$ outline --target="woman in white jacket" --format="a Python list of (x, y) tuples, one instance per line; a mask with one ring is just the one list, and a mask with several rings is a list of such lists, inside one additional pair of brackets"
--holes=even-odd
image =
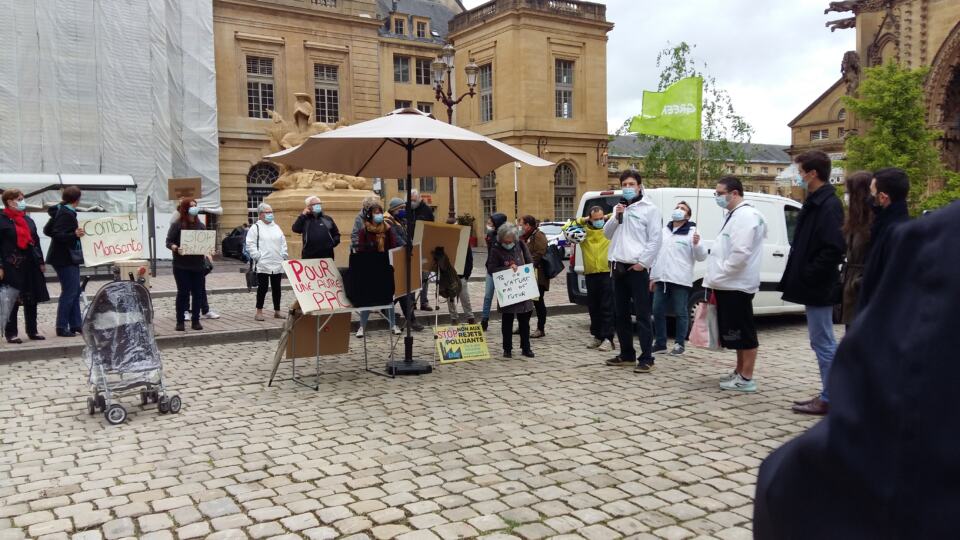
[(287, 317), (280, 309), (280, 303), (281, 295), (280, 282), (283, 271), (282, 262), (287, 259), (287, 245), (284, 233), (275, 222), (272, 207), (265, 203), (258, 206), (259, 220), (249, 230), (246, 236), (246, 248), (253, 262), (258, 281), (255, 321), (264, 321), (263, 308), (268, 286), (271, 290), (274, 310), (274, 318), (283, 319)]
[(668, 305), (674, 310), (676, 322), (676, 343), (670, 354), (679, 355), (685, 353), (684, 345), (689, 326), (688, 302), (693, 280), (693, 268), (696, 261), (704, 261), (709, 253), (700, 241), (700, 236), (696, 230), (696, 224), (690, 220), (691, 210), (686, 202), (680, 201), (672, 212), (671, 221), (663, 229), (662, 245), (651, 273), (651, 290), (654, 294), (653, 306), (655, 342), (653, 349), (653, 353), (667, 351), (666, 313)]

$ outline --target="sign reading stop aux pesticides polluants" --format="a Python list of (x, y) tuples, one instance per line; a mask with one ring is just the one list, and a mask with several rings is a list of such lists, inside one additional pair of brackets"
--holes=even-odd
[(513, 305), (528, 300), (533, 300), (539, 297), (539, 292), (536, 280), (536, 275), (532, 263), (517, 267), (516, 271), (508, 269), (492, 274), (499, 306), (503, 307)]
[(143, 247), (141, 233), (136, 215), (116, 215), (83, 220), (78, 223), (80, 227), (85, 233), (81, 240), (85, 266), (90, 267), (117, 261), (141, 258)]
[(324, 259), (288, 260), (283, 263), (284, 272), (291, 283), (297, 300), (304, 314), (319, 313), (331, 313), (353, 308), (344, 291), (343, 280), (333, 259)]

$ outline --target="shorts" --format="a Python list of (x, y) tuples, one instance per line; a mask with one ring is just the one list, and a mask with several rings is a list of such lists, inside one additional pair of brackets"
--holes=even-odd
[(759, 344), (753, 316), (752, 301), (755, 295), (739, 291), (732, 291), (714, 290), (717, 302), (717, 313), (720, 344), (723, 348), (735, 350), (748, 350), (758, 348)]

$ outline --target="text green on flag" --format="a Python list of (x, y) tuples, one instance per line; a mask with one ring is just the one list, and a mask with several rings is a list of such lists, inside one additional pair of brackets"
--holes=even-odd
[(629, 128), (629, 132), (681, 140), (699, 140), (701, 136), (701, 123), (703, 79), (699, 77), (690, 77), (678, 81), (661, 92), (644, 91), (641, 114), (633, 118)]

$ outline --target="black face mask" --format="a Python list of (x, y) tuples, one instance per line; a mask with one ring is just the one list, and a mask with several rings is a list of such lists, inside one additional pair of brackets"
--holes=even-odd
[(867, 202), (875, 211), (879, 211), (883, 209), (882, 203), (881, 205), (875, 195), (871, 194), (868, 198)]

